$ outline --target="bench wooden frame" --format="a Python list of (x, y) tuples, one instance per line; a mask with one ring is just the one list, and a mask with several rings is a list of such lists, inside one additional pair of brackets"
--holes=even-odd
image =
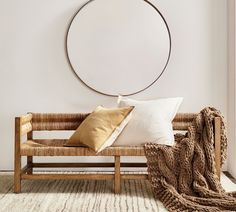
[[(59, 146), (38, 146), (28, 146), (24, 143), (22, 143), (22, 137), (26, 135), (28, 140), (34, 141), (33, 136), (33, 131), (60, 130), (75, 130), (88, 114), (72, 114), (40, 113), (29, 113), (26, 115), (15, 118), (15, 144), (14, 179), (14, 193), (21, 193), (21, 181), (24, 180), (69, 179), (75, 179), (114, 180), (114, 191), (118, 194), (121, 190), (121, 180), (130, 179), (147, 179), (147, 174), (121, 174), (120, 171), (121, 167), (146, 167), (146, 163), (121, 163), (120, 158), (122, 156), (145, 156), (143, 147), (110, 147), (97, 154), (87, 148), (81, 147), (74, 148)], [(39, 163), (33, 162), (33, 156), (99, 156), (114, 156), (114, 163)], [(62, 167), (114, 167), (114, 173), (110, 174), (51, 174), (49, 173), (45, 174), (33, 173), (34, 168), (51, 168), (53, 167), (57, 168)], [(221, 120), (218, 116), (214, 120), (215, 144), (215, 162), (216, 172), (219, 178), (220, 177), (221, 161), (220, 136)], [(183, 113), (177, 114), (173, 122), (173, 130), (187, 130), (196, 115), (192, 113)], [(27, 163), (22, 169), (21, 160), (23, 156), (27, 156)]]

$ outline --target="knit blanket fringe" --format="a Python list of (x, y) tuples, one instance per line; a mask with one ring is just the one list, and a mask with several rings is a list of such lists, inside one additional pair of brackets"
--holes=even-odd
[(221, 130), (221, 166), (226, 159), (227, 141), (224, 118), (219, 111), (211, 107), (207, 107), (200, 112), (195, 119), (185, 135), (179, 134), (175, 135), (175, 142), (174, 146), (169, 146), (152, 143), (145, 144), (145, 152), (147, 160), (149, 179), (153, 188), (155, 197), (162, 201), (165, 207), (170, 211), (236, 211), (236, 193), (227, 193), (221, 185), (218, 176), (216, 175), (214, 149), (214, 117), (221, 117), (222, 121)]

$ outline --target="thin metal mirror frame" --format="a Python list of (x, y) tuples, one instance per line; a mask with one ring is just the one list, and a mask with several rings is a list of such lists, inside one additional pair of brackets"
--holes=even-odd
[[(127, 94), (122, 94), (122, 96), (129, 96), (137, 94), (147, 89), (157, 82), (157, 80), (161, 77), (165, 70), (169, 62), (171, 53), (172, 45), (171, 35), (169, 27), (167, 23), (167, 22), (162, 14), (157, 8), (156, 6), (147, 0), (141, 0), (143, 1), (150, 5), (161, 17), (163, 20), (167, 29), (169, 37), (169, 51), (167, 60), (164, 67), (162, 71), (153, 82), (144, 88), (135, 92)], [(79, 8), (79, 10), (75, 13), (70, 22), (66, 34), (66, 40), (65, 44), (66, 48), (66, 54), (67, 60), (71, 68), (71, 69), (75, 75), (85, 86), (94, 91), (100, 94), (108, 96), (117, 97), (119, 94), (116, 95), (110, 94), (105, 93), (95, 89), (87, 84), (82, 80), (74, 69), (69, 57), (68, 48), (68, 36), (70, 28), (75, 18), (80, 11), (87, 5), (96, 0), (89, 0)]]

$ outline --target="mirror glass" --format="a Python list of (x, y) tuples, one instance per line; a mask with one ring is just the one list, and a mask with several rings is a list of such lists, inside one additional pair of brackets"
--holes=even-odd
[(120, 94), (125, 95), (130, 95), (144, 90), (155, 82), (161, 75), (165, 69), (170, 57), (171, 41), (169, 29), (164, 18), (155, 6), (145, 0), (92, 0), (83, 5), (75, 15), (70, 23), (67, 34), (66, 45), (68, 59), (73, 70), (80, 80), (92, 89), (100, 93), (113, 96)]

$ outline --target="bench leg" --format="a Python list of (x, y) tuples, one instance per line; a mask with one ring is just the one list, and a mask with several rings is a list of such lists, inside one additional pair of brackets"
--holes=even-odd
[(33, 156), (27, 156), (27, 167), (29, 168), (27, 172), (27, 174), (32, 174), (33, 170), (32, 166), (33, 168)]
[(115, 172), (114, 185), (114, 189), (116, 194), (119, 194), (121, 191), (121, 183), (120, 168), (120, 156), (115, 156)]
[(16, 117), (15, 120), (15, 149), (14, 166), (14, 192), (16, 193), (20, 193), (21, 191), (21, 159), (20, 150), (21, 136), (21, 132), (20, 123), (21, 121), (19, 117)]
[(20, 193), (21, 191), (21, 157), (19, 156), (20, 157), (15, 157), (15, 161), (14, 176), (14, 192), (16, 193)]

